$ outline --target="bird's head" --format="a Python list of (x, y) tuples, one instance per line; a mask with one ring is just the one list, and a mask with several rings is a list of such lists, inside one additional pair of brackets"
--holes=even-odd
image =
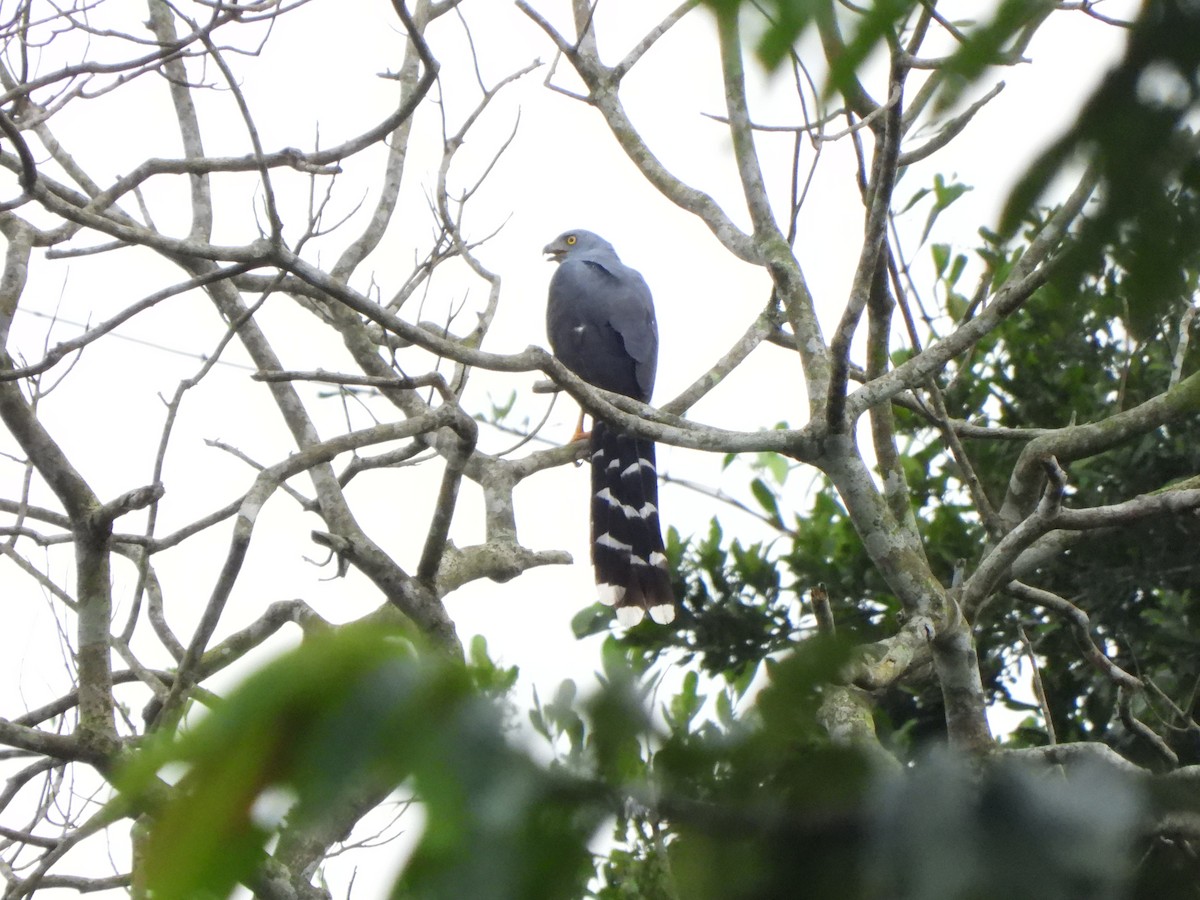
[(560, 263), (574, 253), (601, 250), (613, 252), (612, 246), (602, 238), (594, 233), (584, 230), (571, 230), (560, 235), (543, 248), (543, 252), (554, 261)]

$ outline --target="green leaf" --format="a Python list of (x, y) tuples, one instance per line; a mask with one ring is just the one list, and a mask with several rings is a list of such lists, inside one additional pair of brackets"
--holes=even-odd
[[(917, 4), (917, 0), (875, 0), (866, 8), (864, 13), (856, 17), (857, 29), (842, 51), (831, 62), (826, 89), (827, 96), (835, 92), (846, 94), (854, 92), (859, 70), (866, 59), (879, 45), (884, 44), (898, 32), (900, 26)], [(828, 15), (826, 6), (821, 4), (822, 14)]]
[(947, 283), (952, 286), (956, 284), (961, 277), (967, 264), (968, 260), (966, 255), (959, 253), (955, 258), (949, 273), (946, 278)]
[(534, 707), (529, 712), (529, 719), (532, 726), (536, 731), (548, 740), (552, 740), (551, 729), (542, 707), (536, 687), (535, 685), (532, 690)]
[[(927, 219), (921, 238), (922, 243), (927, 239), (939, 215), (948, 208), (965, 193), (973, 189), (973, 187), (957, 182), (947, 184), (942, 174), (936, 174), (934, 178), (934, 189), (935, 201)], [(939, 269), (939, 276), (944, 268), (944, 266)], [(947, 257), (949, 252), (947, 247)]]
[[(768, 70), (774, 70), (787, 58), (796, 42), (821, 11), (822, 5), (819, 0), (773, 0), (773, 15), (768, 19), (769, 24), (761, 37), (756, 50), (759, 59)], [(708, 0), (716, 9), (735, 9), (741, 4), (736, 0)]]
[(1037, 29), (1057, 6), (1052, 0), (1002, 0), (991, 21), (967, 31), (966, 38), (944, 66), (946, 74), (957, 76), (945, 80), (935, 106), (936, 111), (943, 111), (955, 104), (965, 88), (976, 81), (992, 66), (1006, 62), (1004, 57), (1023, 50)]
[(933, 259), (936, 274), (939, 279), (942, 277), (948, 265), (951, 249), (948, 244), (940, 243), (933, 243), (930, 248), (931, 255)]
[(906, 205), (902, 208), (898, 214), (902, 214), (912, 208), (921, 200), (932, 192), (932, 189), (928, 187), (923, 187), (914, 193)]
[(613, 613), (611, 608), (597, 602), (577, 612), (572, 618), (571, 623), (572, 632), (578, 640), (607, 631), (611, 627), (613, 619)]
[(767, 515), (773, 525), (780, 528), (784, 527), (775, 492), (760, 478), (755, 478), (750, 485), (752, 494)]
[(718, 721), (727, 728), (732, 728), (736, 721), (734, 716), (733, 707), (733, 692), (727, 689), (718, 693), (716, 701), (716, 712)]
[(951, 291), (947, 296), (946, 301), (946, 309), (951, 318), (955, 321), (961, 321), (969, 307), (969, 303), (966, 298), (956, 292)]
[(672, 697), (664, 712), (668, 722), (674, 730), (686, 731), (692, 721), (699, 712), (705, 700), (705, 696), (698, 693), (698, 673), (694, 670), (690, 670), (686, 673), (680, 692)]
[(468, 653), (471, 666), (471, 673), (476, 687), (485, 693), (495, 696), (502, 696), (512, 689), (519, 675), (519, 669), (515, 666), (504, 668), (497, 666), (488, 654), (486, 638), (481, 635), (475, 635), (470, 642)]
[(774, 452), (759, 452), (756, 461), (756, 468), (767, 471), (778, 485), (783, 485), (787, 479), (791, 469), (788, 459), (781, 454)]
[(734, 693), (739, 699), (745, 697), (746, 694), (758, 673), (759, 668), (758, 664), (747, 666), (732, 679), (730, 686)]
[(577, 694), (577, 686), (573, 679), (568, 678), (562, 681), (556, 691), (552, 704), (556, 707), (567, 709), (571, 707)]
[(515, 389), (510, 392), (507, 399), (499, 403), (489, 394), (489, 403), (491, 407), (491, 422), (502, 422), (512, 411), (516, 403), (517, 397), (517, 393)]
[(649, 723), (646, 711), (636, 690), (634, 673), (627, 667), (622, 676), (613, 680), (587, 701), (587, 711), (591, 726), (588, 748), (592, 753), (597, 771), (611, 784), (617, 785), (644, 780), (646, 764), (642, 756), (640, 740), (647, 731)]

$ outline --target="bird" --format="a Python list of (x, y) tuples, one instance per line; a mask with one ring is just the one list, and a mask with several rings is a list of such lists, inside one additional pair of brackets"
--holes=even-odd
[[(622, 263), (611, 244), (591, 231), (574, 230), (561, 233), (542, 250), (558, 266), (550, 279), (546, 317), (550, 345), (558, 360), (588, 384), (648, 403), (654, 387), (658, 350), (658, 333), (651, 291), (640, 273)], [(590, 435), (591, 499), (591, 553), (600, 602), (613, 607), (618, 622), (627, 628), (637, 624), (648, 614), (652, 621), (665, 626), (675, 619), (675, 601), (661, 533), (654, 441), (628, 434), (612, 424), (596, 418)]]

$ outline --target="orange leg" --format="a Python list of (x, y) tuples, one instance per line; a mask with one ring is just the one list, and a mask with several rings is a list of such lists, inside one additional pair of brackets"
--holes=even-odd
[(584, 431), (583, 425), (584, 421), (584, 413), (581, 408), (579, 419), (574, 433), (569, 442), (570, 443), (586, 438), (590, 438), (591, 431)]

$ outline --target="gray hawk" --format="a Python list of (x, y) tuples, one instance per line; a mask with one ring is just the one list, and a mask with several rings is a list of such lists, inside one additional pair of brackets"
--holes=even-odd
[[(583, 380), (600, 388), (648, 402), (654, 385), (658, 346), (657, 328), (651, 293), (642, 275), (622, 263), (610, 244), (597, 235), (581, 229), (563, 233), (543, 249), (559, 265), (550, 281), (547, 314), (547, 334), (556, 357)], [(626, 434), (603, 420), (595, 420), (590, 438), (592, 495), (591, 508), (592, 559), (601, 602), (614, 607), (619, 622), (626, 627), (638, 624), (646, 613), (660, 625), (674, 621), (675, 606), (660, 527), (654, 441)]]

